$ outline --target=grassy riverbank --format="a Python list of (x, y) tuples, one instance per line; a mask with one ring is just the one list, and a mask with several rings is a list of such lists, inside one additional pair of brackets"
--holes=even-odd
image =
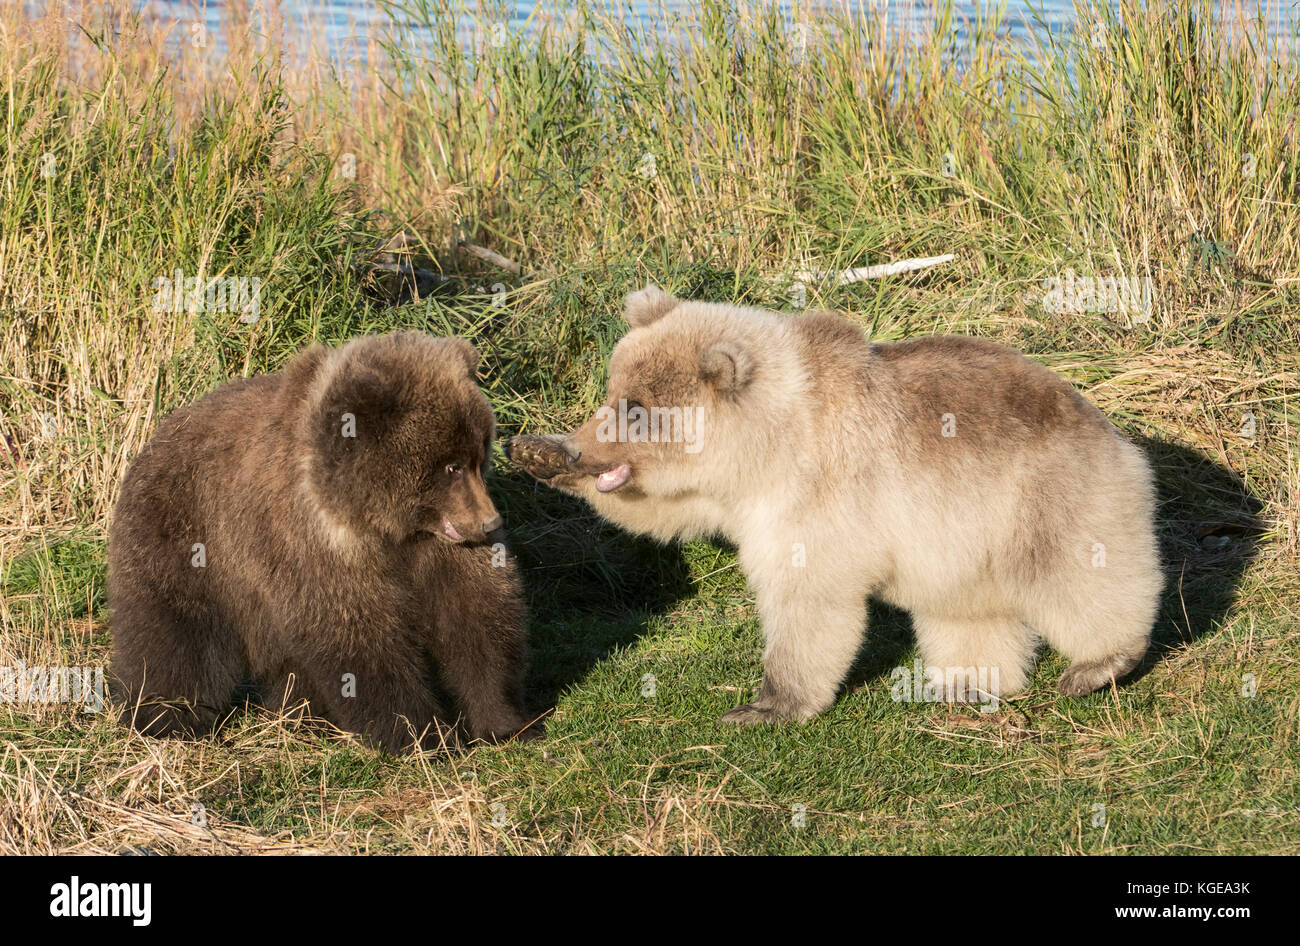
[[(752, 6), (709, 5), (672, 40), (594, 12), (511, 33), (495, 10), (449, 11), (433, 0), (411, 0), (400, 16), (432, 27), (429, 44), (370, 42), (362, 69), (331, 71), (317, 47), (291, 52), (235, 21), (209, 37), (182, 23), (166, 30), (90, 4), (35, 23), (9, 4), (0, 29), (0, 665), (104, 665), (110, 639), (103, 599), (105, 527), (123, 471), (163, 414), (229, 378), (273, 369), (306, 343), (405, 325), (470, 336), (485, 354), (482, 379), (505, 433), (570, 426), (598, 404), (622, 295), (650, 279), (690, 297), (841, 310), (886, 341), (932, 332), (974, 333), (1015, 346), (1064, 374), (1150, 451), (1160, 473), (1168, 590), (1150, 666), (1119, 690), (1066, 701), (1054, 689), (1063, 661), (1045, 653), (1032, 689), (996, 714), (891, 700), (889, 670), (914, 658), (907, 618), (880, 608), (844, 699), (814, 723), (775, 731), (718, 729), (714, 720), (758, 685), (761, 645), (753, 602), (728, 550), (708, 542), (666, 549), (628, 538), (504, 467), (493, 486), (526, 571), (534, 647), (529, 697), (535, 710), (556, 709), (543, 742), (395, 759), (253, 712), (201, 742), (150, 742), (67, 706), (0, 705), (0, 851), (276, 851), (1152, 853), (1300, 853), (1300, 318), (1300, 68), (1237, 21), (1216, 26), (1205, 2), (1173, 16), (1127, 3), (1121, 19), (1085, 5), (1079, 33), (1018, 47), (997, 22), (959, 22), (943, 8), (921, 32), (879, 18), (808, 17), (801, 26)], [(174, 274), (261, 280), (255, 321), (233, 312), (157, 311), (155, 280)], [(1134, 277), (1150, 288), (1149, 310), (1076, 311), (1044, 299), (1046, 280)], [(398, 233), (412, 234), (410, 262), (445, 277), (428, 296), (396, 304), (373, 251)], [(846, 285), (791, 276), (949, 252), (954, 262), (922, 273)], [(482, 246), (519, 265), (517, 273), (482, 260)]]

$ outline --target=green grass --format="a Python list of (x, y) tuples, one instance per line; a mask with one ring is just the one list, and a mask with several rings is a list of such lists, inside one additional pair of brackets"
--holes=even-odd
[[(1167, 590), (1151, 656), (1137, 680), (1080, 700), (1056, 695), (1062, 659), (1046, 651), (1030, 690), (995, 713), (891, 699), (889, 671), (915, 657), (907, 616), (879, 606), (843, 698), (819, 720), (774, 730), (719, 728), (716, 717), (749, 697), (761, 677), (758, 617), (731, 550), (705, 541), (667, 548), (628, 536), (503, 465), (492, 486), (523, 568), (531, 616), (530, 706), (551, 716), (542, 742), (392, 758), (263, 711), (239, 712), (213, 737), (152, 742), (67, 707), (0, 704), (0, 853), (76, 850), (649, 853), (1297, 853), (1300, 834), (1300, 453), (1300, 333), (1293, 313), (1300, 274), (1300, 97), (1296, 63), (1275, 50), (1231, 40), (1199, 2), (1170, 17), (1126, 7), (1122, 19), (1026, 50), (1007, 43), (994, 16), (958, 31), (950, 9), (911, 46), (880, 22), (817, 20), (804, 48), (781, 18), (710, 2), (675, 47), (589, 8), (572, 22), (464, 51), (450, 22), (468, 15), (430, 0), (408, 0), (399, 15), (434, 27), (435, 44), (421, 55), (409, 41), (371, 49), (372, 71), (348, 78), (244, 36), (207, 61), (187, 47), (169, 62), (159, 36), (129, 18), (117, 40), (88, 7), (78, 56), (12, 9), (0, 56), (0, 665), (104, 665), (111, 635), (104, 604), (104, 535), (122, 473), (163, 414), (230, 378), (274, 369), (306, 343), (407, 326), (472, 338), (485, 356), (480, 377), (505, 434), (572, 427), (599, 403), (623, 294), (651, 279), (685, 296), (796, 309), (790, 274), (952, 252), (958, 259), (939, 269), (864, 284), (810, 283), (806, 304), (840, 310), (882, 340), (935, 332), (979, 334), (1014, 346), (1065, 375), (1146, 448), (1158, 471)], [(1156, 305), (1145, 325), (1102, 313), (1050, 313), (1041, 305), (1042, 282), (1070, 268), (1082, 275), (1149, 275)], [(175, 270), (262, 278), (262, 318), (152, 311), (153, 279)], [(400, 305), (366, 267), (376, 248), (400, 229), (417, 237), (412, 261), (447, 277), (430, 296)], [(515, 276), (465, 254), (462, 242), (488, 247), (521, 264)], [(206, 806), (208, 827), (191, 824), (192, 803)]]
[[(1293, 850), (1297, 783), (1294, 679), (1275, 669), (1295, 639), (1288, 621), (1252, 619), (1183, 651), (1132, 685), (1081, 700), (1061, 700), (1053, 687), (1063, 662), (1047, 657), (1031, 690), (993, 717), (949, 707), (893, 702), (886, 677), (868, 674), (828, 713), (809, 724), (772, 731), (718, 727), (713, 720), (757, 685), (761, 672), (757, 623), (742, 583), (734, 577), (655, 612), (588, 613), (571, 607), (539, 615), (532, 630), (539, 661), (532, 680), (534, 696), (567, 679), (543, 743), (480, 749), (456, 758), (392, 759), (250, 714), (197, 747), (170, 743), (151, 750), (130, 741), (108, 720), (62, 719), (35, 726), (13, 717), (4, 726), (13, 757), (32, 760), (74, 790), (181, 812), (180, 800), (197, 799), (207, 806), (211, 825), (251, 826), (261, 834), (306, 845), (383, 851), (448, 850), (587, 852), (941, 853), (1272, 852)], [(125, 791), (122, 753), (149, 758), (179, 784)], [(901, 647), (900, 662), (912, 660), (904, 620), (877, 613), (882, 633), (870, 649)], [(704, 574), (719, 558), (710, 546), (685, 549), (692, 572)], [(474, 834), (452, 820), (463, 811), (479, 821), (476, 844), (444, 833)], [(1240, 674), (1253, 670), (1262, 677), (1254, 698), (1242, 698)], [(167, 840), (138, 829), (128, 837), (165, 848)], [(653, 698), (642, 696), (644, 674), (656, 677)], [(1105, 806), (1106, 826), (1093, 826), (1097, 805)], [(797, 806), (804, 806), (804, 826), (791, 824)], [(235, 836), (229, 843), (240, 849), (259, 849)], [(506, 823), (491, 824), (497, 802)], [(206, 849), (192, 838), (180, 850)]]

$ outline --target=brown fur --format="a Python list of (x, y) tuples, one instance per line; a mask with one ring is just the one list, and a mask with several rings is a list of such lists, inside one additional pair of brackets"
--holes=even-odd
[[(336, 351), (318, 346), (301, 353), (281, 372), (229, 383), (167, 417), (126, 474), (110, 537), (108, 589), (117, 691), (128, 702), (123, 717), (145, 733), (163, 735), (209, 729), (229, 707), (237, 684), (252, 679), (271, 701), (307, 702), (310, 712), (393, 750), (431, 734), (437, 722), (453, 721), (435, 695), (435, 680), (450, 694), (471, 737), (500, 738), (522, 731), (527, 723), (520, 706), (526, 620), (517, 573), (502, 545), (492, 546), (501, 522), (484, 485), (495, 427), (491, 409), (472, 378), (478, 355), (467, 342), (410, 332), (356, 339)], [(344, 695), (345, 673), (355, 677), (355, 696)], [(197, 543), (204, 545), (205, 567), (194, 566)]]

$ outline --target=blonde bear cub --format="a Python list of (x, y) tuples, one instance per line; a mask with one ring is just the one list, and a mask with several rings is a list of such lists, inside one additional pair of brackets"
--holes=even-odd
[(944, 697), (956, 700), (1007, 697), (1026, 687), (1040, 640), (1070, 659), (1058, 687), (1065, 696), (1085, 695), (1129, 673), (1145, 655), (1163, 584), (1155, 532), (1153, 475), (1143, 454), (1062, 378), (1009, 348), (973, 338), (934, 336), (894, 344), (870, 343), (856, 325), (829, 312), (787, 316), (733, 305), (683, 301), (651, 286), (627, 296), (624, 316), (630, 329), (612, 353), (606, 402), (592, 419), (569, 435), (513, 437), (507, 452), (536, 478), (588, 501), (601, 516), (628, 530), (666, 540), (718, 535), (732, 542), (757, 604), (765, 641), (763, 682), (756, 698), (721, 717), (740, 724), (806, 720), (831, 707), (863, 640), (869, 596), (909, 611), (925, 666), (944, 668)]

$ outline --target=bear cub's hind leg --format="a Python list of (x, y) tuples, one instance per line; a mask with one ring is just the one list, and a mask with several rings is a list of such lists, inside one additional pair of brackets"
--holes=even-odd
[(201, 734), (213, 730), (222, 714), (229, 710), (236, 686), (248, 672), (240, 642), (213, 619), (197, 619), (178, 615), (165, 605), (140, 598), (117, 604), (114, 614), (113, 696), (124, 703), (120, 721), (147, 736), (162, 737)]
[(1135, 578), (1095, 595), (1089, 607), (1076, 606), (1058, 607), (1051, 612), (1037, 615), (1035, 623), (1047, 643), (1072, 661), (1058, 682), (1059, 693), (1069, 697), (1084, 696), (1123, 678), (1138, 666), (1149, 649), (1152, 626), (1158, 609), (1158, 598), (1162, 581), (1155, 563)]

